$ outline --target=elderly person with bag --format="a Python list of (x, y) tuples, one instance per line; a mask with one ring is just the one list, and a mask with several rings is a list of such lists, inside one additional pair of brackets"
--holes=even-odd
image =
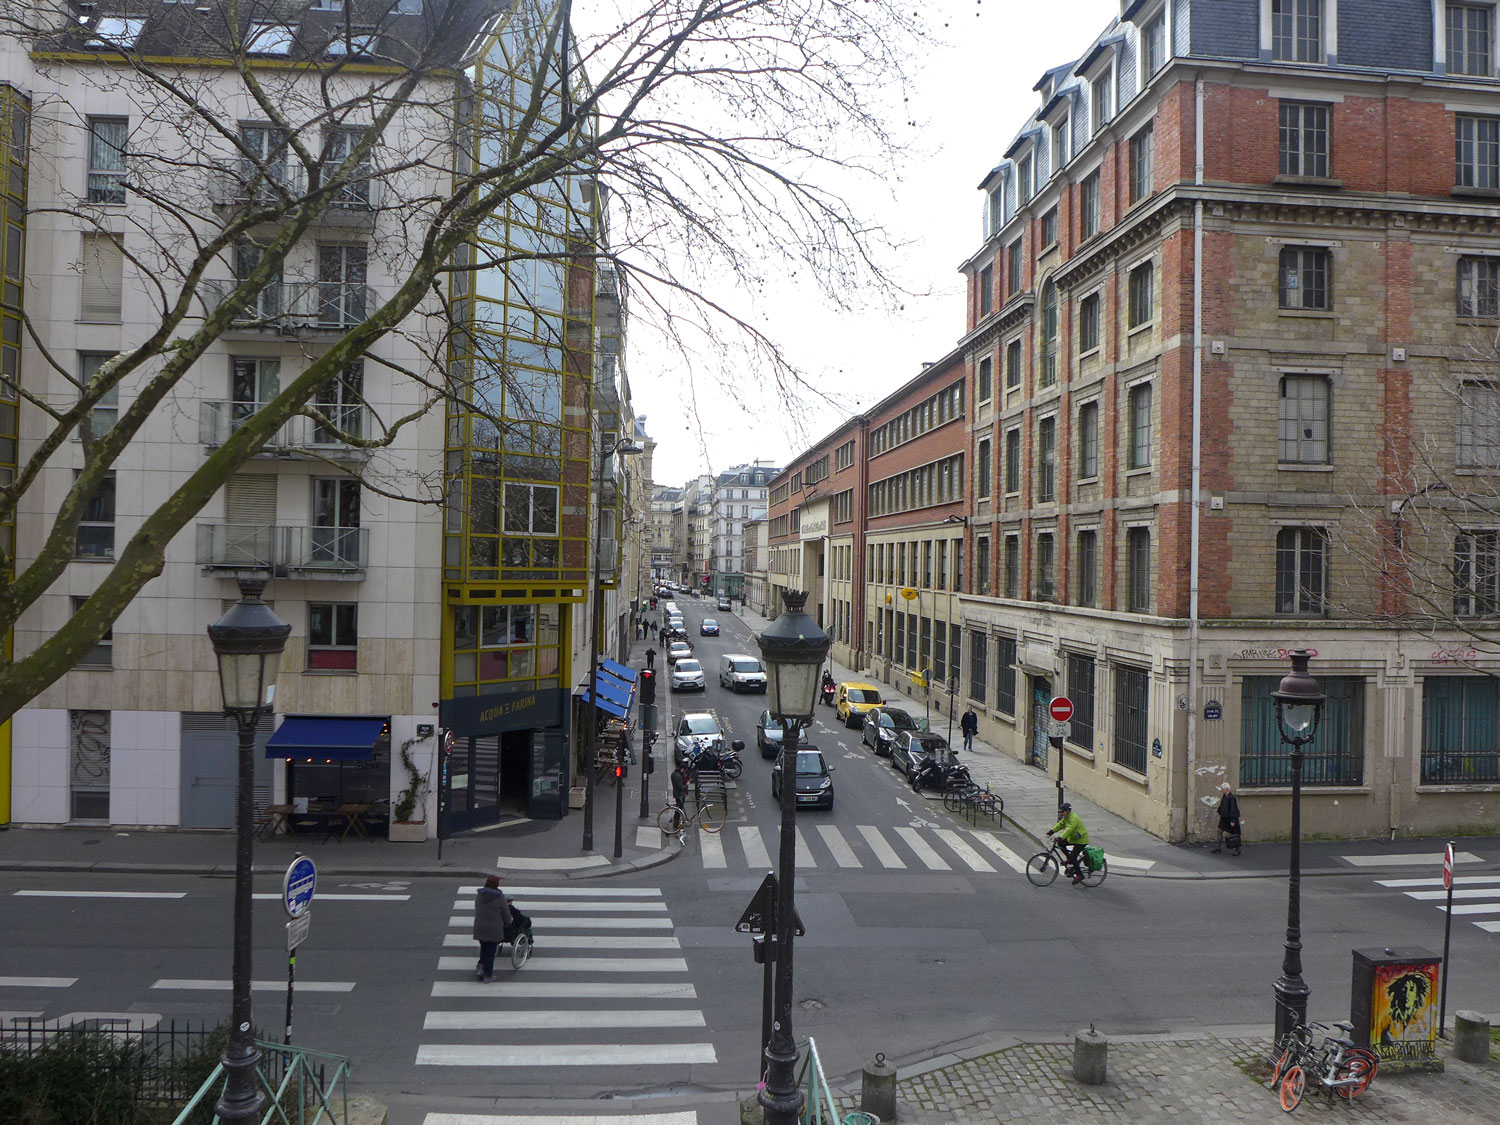
[(477, 892), (473, 930), (473, 937), (479, 943), (480, 955), (476, 968), (477, 979), (487, 984), (493, 980), (494, 961), (499, 945), (506, 941), (514, 920), (509, 903), (500, 887), (498, 876), (491, 875)]
[(1218, 823), (1218, 840), (1212, 851), (1217, 854), (1227, 846), (1236, 857), (1241, 854), (1242, 839), (1240, 810), (1237, 799), (1233, 793), (1230, 785), (1226, 782), (1221, 785), (1221, 798), (1217, 807)]

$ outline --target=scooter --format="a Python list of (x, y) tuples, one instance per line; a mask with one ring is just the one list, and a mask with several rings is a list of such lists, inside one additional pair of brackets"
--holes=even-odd
[(833, 706), (836, 692), (836, 684), (830, 681), (822, 683), (821, 690), (821, 701), (826, 705)]
[(943, 790), (962, 787), (973, 783), (968, 768), (956, 762), (947, 766), (939, 765), (932, 757), (923, 760), (914, 773), (910, 783), (913, 790), (918, 791), (928, 788)]
[(698, 743), (684, 755), (680, 756), (682, 764), (686, 765), (691, 772), (701, 769), (722, 773), (726, 780), (737, 780), (742, 774), (743, 766), (738, 749), (732, 747), (715, 753), (712, 748), (702, 743)]

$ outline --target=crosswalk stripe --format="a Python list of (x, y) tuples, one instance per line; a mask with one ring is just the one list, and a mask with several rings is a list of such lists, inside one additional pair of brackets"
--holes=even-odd
[(794, 831), (796, 852), (796, 865), (799, 870), (815, 869), (817, 865), (811, 854), (806, 840), (800, 827), (796, 827)]
[(953, 829), (935, 829), (934, 834), (945, 844), (966, 864), (973, 870), (992, 873), (996, 870)]
[[(1492, 899), (1500, 896), (1500, 890), (1493, 888), (1467, 888), (1455, 886), (1451, 893), (1454, 899), (1475, 899), (1479, 898)], [(1433, 901), (1445, 899), (1448, 895), (1448, 890), (1417, 890), (1403, 892), (1406, 896), (1419, 901)]]
[[(106, 890), (35, 890), (19, 890), (12, 892), (13, 896), (20, 897), (75, 898), (102, 899), (183, 899), (187, 892), (110, 891)], [(279, 898), (275, 895), (266, 897)]]
[(67, 988), (76, 983), (79, 978), (75, 977), (12, 976), (0, 976), (0, 987), (23, 988), (40, 988), (58, 989)]
[[(153, 983), (151, 988), (157, 990), (228, 991), (233, 987), (231, 980), (189, 979), (161, 979)], [(355, 987), (355, 982), (324, 981), (308, 981), (298, 980), (295, 985), (297, 992), (340, 993), (351, 992)], [(288, 985), (286, 980), (252, 980), (251, 985), (252, 991), (286, 992)]]
[(866, 825), (858, 825), (857, 829), (869, 845), (882, 865), (887, 868), (898, 869), (905, 869), (906, 865), (874, 826)]
[(835, 825), (817, 825), (819, 834), (832, 854), (837, 865), (842, 868), (857, 868), (862, 866)]
[(699, 1125), (696, 1111), (662, 1113), (618, 1115), (575, 1114), (539, 1116), (527, 1114), (522, 1116), (506, 1115), (447, 1113), (428, 1113), (422, 1125)]
[(1480, 921), (1473, 924), (1488, 932), (1495, 933), (1500, 933), (1500, 921)]
[[(399, 902), (409, 901), (412, 896), (405, 894), (357, 894), (335, 893), (318, 893), (315, 900), (320, 904), (329, 901), (353, 901), (376, 902), (384, 901)], [(256, 900), (266, 900), (275, 901), (283, 899), (284, 895), (277, 893), (255, 893), (252, 897)]]
[[(603, 917), (554, 917), (549, 919), (534, 919), (534, 931), (538, 934), (549, 934), (561, 931), (584, 930), (608, 930), (669, 929), (674, 928), (669, 917), (639, 917), (625, 918)], [(449, 928), (472, 928), (473, 917), (456, 915), (449, 918)]]
[(649, 902), (631, 901), (609, 902), (577, 901), (533, 899), (512, 895), (527, 915), (540, 912), (555, 913), (597, 913), (602, 912), (639, 913), (664, 913), (668, 910), (665, 902)]
[(759, 829), (751, 826), (742, 826), (738, 830), (747, 863), (751, 869), (756, 870), (768, 869), (771, 865), (768, 853), (761, 839)]
[[(1378, 886), (1390, 888), (1434, 888), (1443, 886), (1442, 877), (1426, 878), (1375, 880)], [(1483, 884), (1500, 884), (1500, 877), (1470, 876), (1460, 876), (1455, 878), (1455, 886), (1467, 886)]]
[(658, 849), (662, 847), (664, 836), (657, 826), (639, 825), (636, 831), (636, 846), (645, 849)]
[[(658, 957), (622, 958), (614, 957), (606, 958), (570, 957), (554, 958), (533, 956), (525, 965), (528, 972), (618, 973), (622, 974), (688, 972), (685, 958)], [(438, 970), (474, 972), (476, 958), (463, 956), (456, 957), (444, 956), (439, 959)]]
[(922, 838), (917, 829), (909, 827), (899, 827), (894, 830), (902, 838), (921, 861), (931, 870), (951, 870), (950, 866)]
[[(1429, 865), (1436, 869), (1441, 869), (1444, 857), (1442, 853), (1416, 853), (1412, 854), (1370, 855), (1346, 855), (1339, 857), (1354, 866), (1369, 867), (1396, 866), (1422, 866)], [(1477, 863), (1482, 861), (1480, 857), (1467, 852), (1457, 852), (1455, 856), (1455, 863)]]
[(590, 1066), (715, 1063), (718, 1057), (711, 1043), (659, 1044), (606, 1044), (528, 1045), (423, 1045), (418, 1048), (417, 1065), (497, 1067)]
[(728, 866), (720, 836), (716, 833), (700, 832), (697, 838), (700, 847), (702, 866), (707, 869), (722, 869)]
[[(565, 898), (569, 897), (599, 899), (610, 898), (661, 898), (663, 892), (658, 888), (610, 888), (563, 886), (516, 886), (505, 884), (501, 887), (508, 896), (530, 895), (551, 898)], [(479, 885), (460, 888), (458, 892), (459, 898), (456, 908), (472, 910)]]
[(1106, 858), (1110, 865), (1119, 868), (1146, 871), (1155, 866), (1156, 860), (1145, 860), (1133, 857), (1110, 854)]
[(991, 833), (974, 831), (970, 833), (977, 842), (997, 855), (1002, 862), (1018, 873), (1024, 873), (1026, 866), (1025, 861), (1016, 853), (997, 838)]
[[(534, 933), (546, 933), (546, 943), (548, 950), (573, 949), (640, 949), (661, 950), (681, 948), (679, 940), (672, 936), (638, 935), (624, 935), (612, 934), (603, 936), (581, 935), (560, 935), (547, 933), (539, 926), (534, 925)], [(466, 933), (449, 933), (444, 935), (444, 946), (474, 948), (476, 944), (473, 938)]]
[[(1500, 903), (1491, 902), (1476, 904), (1456, 904), (1452, 909), (1453, 915), (1500, 914)], [(1446, 909), (1443, 905), (1439, 905), (1438, 909)]]
[(645, 998), (691, 1000), (696, 998), (696, 989), (692, 983), (655, 982), (568, 982), (535, 983), (515, 980), (503, 980), (488, 984), (477, 982), (433, 982), (430, 995), (436, 999), (477, 998), (504, 996), (523, 998)]
[(667, 1028), (706, 1027), (706, 1022), (701, 1010), (667, 1010), (645, 1009), (619, 1010), (525, 1010), (508, 1009), (501, 1011), (428, 1011), (424, 1021), (423, 1030), (474, 1030), (549, 1029), (625, 1027), (630, 1028)]

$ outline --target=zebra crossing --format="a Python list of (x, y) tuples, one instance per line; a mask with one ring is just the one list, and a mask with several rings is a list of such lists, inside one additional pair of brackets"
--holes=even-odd
[[(872, 825), (854, 825), (852, 831), (824, 822), (795, 828), (798, 871), (879, 868), (890, 870), (962, 871), (993, 874), (1006, 868), (1019, 873), (1025, 870), (1026, 858), (1010, 848), (995, 831), (903, 826), (883, 829)], [(771, 855), (778, 846), (779, 828), (729, 824), (718, 834), (697, 831), (695, 849), (703, 868), (710, 870), (746, 870), (763, 872), (772, 866)], [(662, 837), (657, 827), (642, 826), (637, 829), (637, 845), (643, 848), (660, 848)]]
[[(1480, 929), (1490, 933), (1500, 933), (1500, 876), (1456, 876), (1454, 880), (1452, 914), (1456, 917), (1463, 916)], [(1428, 902), (1442, 910), (1447, 908), (1446, 902), (1448, 894), (1441, 877), (1375, 880), (1377, 886), (1390, 889), (1398, 889), (1407, 897), (1420, 902)]]
[(416, 1056), (416, 1065), (495, 1068), (681, 1065), (718, 1062), (667, 906), (659, 888), (508, 886), (504, 890), (533, 921), (535, 945), (531, 959), (519, 970), (511, 968), (504, 946), (491, 984), (475, 980), (477, 946), (471, 937), (476, 886), (458, 887), (442, 948), (464, 953), (440, 953)]

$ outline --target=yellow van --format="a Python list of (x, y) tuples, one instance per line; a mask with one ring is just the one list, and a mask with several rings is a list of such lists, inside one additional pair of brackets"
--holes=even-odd
[(868, 683), (852, 681), (839, 684), (835, 695), (835, 709), (838, 716), (849, 728), (861, 727), (865, 712), (882, 704), (883, 700), (877, 687)]

